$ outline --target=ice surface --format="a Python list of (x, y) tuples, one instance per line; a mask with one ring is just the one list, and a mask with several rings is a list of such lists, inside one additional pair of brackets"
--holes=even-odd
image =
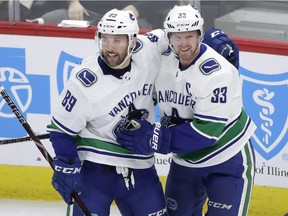
[[(0, 216), (66, 216), (66, 212), (67, 206), (64, 202), (56, 202), (40, 201), (20, 200), (16, 200), (0, 199)], [(111, 216), (119, 216), (121, 215), (115, 205), (112, 205), (111, 210)]]

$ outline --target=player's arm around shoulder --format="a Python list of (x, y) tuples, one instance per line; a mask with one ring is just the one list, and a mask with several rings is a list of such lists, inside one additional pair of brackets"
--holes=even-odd
[(168, 47), (168, 41), (165, 39), (164, 32), (162, 29), (156, 29), (151, 31), (144, 33), (146, 34), (140, 35), (138, 36), (140, 40), (150, 48), (156, 50), (156, 52), (161, 53), (165, 51)]

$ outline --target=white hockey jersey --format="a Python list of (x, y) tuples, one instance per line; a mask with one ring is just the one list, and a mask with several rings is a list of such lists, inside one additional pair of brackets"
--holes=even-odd
[(172, 137), (175, 143), (178, 153), (174, 155), (175, 162), (181, 165), (191, 167), (202, 167), (215, 165), (227, 160), (239, 152), (249, 139), (256, 128), (254, 124), (242, 108), (241, 85), (237, 69), (218, 53), (211, 48), (204, 44), (200, 45), (200, 53), (188, 69), (182, 70), (179, 69), (179, 59), (172, 52), (163, 54), (161, 68), (155, 83), (156, 93), (161, 117), (166, 116), (172, 116), (191, 120), (190, 126), (187, 130), (179, 127), (180, 131), (177, 131), (178, 126), (173, 129)]
[(113, 132), (117, 125), (128, 113), (128, 107), (132, 102), (136, 109), (145, 109), (149, 111), (148, 121), (155, 122), (154, 107), (152, 96), (155, 80), (160, 66), (161, 52), (168, 48), (163, 36), (162, 30), (156, 30), (144, 36), (139, 34), (137, 45), (133, 51), (130, 71), (126, 71), (121, 79), (109, 74), (109, 68), (100, 66), (103, 61), (98, 54), (83, 60), (81, 65), (73, 69), (71, 77), (60, 96), (58, 103), (52, 114), (52, 124), (56, 130), (59, 130), (73, 136), (77, 136), (77, 148), (80, 159), (108, 165), (140, 169), (152, 167), (153, 163), (153, 154), (147, 155), (137, 155), (130, 152), (117, 143), (116, 138)]

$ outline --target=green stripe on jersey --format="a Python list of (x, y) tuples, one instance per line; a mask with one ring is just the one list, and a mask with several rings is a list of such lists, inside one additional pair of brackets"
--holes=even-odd
[[(134, 153), (116, 144), (111, 143), (103, 141), (97, 139), (89, 138), (77, 137), (76, 140), (77, 146), (80, 147), (91, 147), (97, 149), (105, 150), (106, 151), (118, 153), (122, 154), (126, 154), (133, 155)], [(150, 155), (154, 154), (152, 153), (153, 154), (148, 154)]]
[(210, 154), (218, 150), (224, 146), (228, 144), (236, 137), (243, 132), (247, 123), (249, 119), (246, 113), (242, 110), (242, 112), (238, 119), (238, 120), (229, 130), (225, 131), (225, 133), (221, 135), (220, 139), (210, 147), (193, 152), (186, 153), (177, 155), (179, 158), (193, 161), (197, 161)]
[(252, 195), (252, 190), (254, 183), (254, 170), (253, 170), (255, 165), (254, 162), (253, 149), (252, 151), (250, 142), (248, 142), (244, 149), (244, 153), (243, 157), (245, 157), (243, 161), (245, 162), (244, 167), (246, 171), (244, 176), (243, 177), (245, 181), (245, 184), (247, 184), (247, 187), (244, 187), (243, 195), (245, 195), (244, 203), (242, 213), (243, 216), (248, 215), (248, 212), (250, 203), (250, 199)]
[(225, 126), (225, 124), (224, 123), (216, 122), (212, 122), (196, 119), (194, 120), (193, 121), (193, 126), (203, 133), (208, 135), (212, 137), (219, 137), (221, 134)]

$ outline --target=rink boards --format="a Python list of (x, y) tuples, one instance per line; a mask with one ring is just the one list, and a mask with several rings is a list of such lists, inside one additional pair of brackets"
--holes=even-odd
[[(253, 136), (252, 142), (256, 150), (256, 173), (255, 184), (249, 216), (264, 215), (283, 215), (288, 212), (287, 204), (288, 200), (288, 147), (287, 143), (288, 113), (287, 101), (288, 69), (288, 43), (254, 40), (234, 37), (240, 49), (240, 73), (243, 89), (243, 101), (244, 107), (258, 126), (257, 130)], [(50, 112), (56, 98), (68, 79), (71, 69), (81, 62), (83, 58), (94, 53), (96, 45), (93, 39), (95, 28), (81, 29), (61, 29), (54, 26), (17, 25), (13, 26), (0, 23), (0, 84), (15, 98), (16, 103), (35, 132), (41, 134), (46, 132), (46, 126), (50, 120)], [(60, 196), (55, 192), (50, 183), (52, 172), (47, 163), (38, 150), (33, 142), (26, 142), (0, 146), (0, 198), (47, 200), (59, 200)], [(0, 136), (4, 139), (26, 136), (25, 132), (17, 120), (5, 105), (0, 97)], [(156, 155), (155, 164), (164, 186), (170, 162), (171, 156)], [(46, 140), (42, 142), (53, 156), (53, 152), (50, 142)]]

